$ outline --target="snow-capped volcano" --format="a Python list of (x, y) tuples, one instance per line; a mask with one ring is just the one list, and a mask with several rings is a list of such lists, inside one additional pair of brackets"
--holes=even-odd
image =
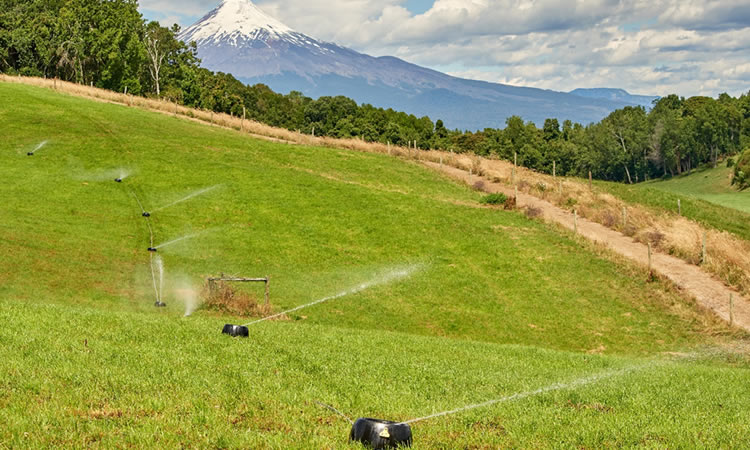
[(625, 103), (597, 98), (587, 98), (560, 92), (461, 79), (409, 63), (394, 57), (374, 57), (331, 43), (322, 42), (298, 32), (266, 14), (249, 0), (224, 0), (221, 4), (179, 35), (184, 42), (196, 41), (203, 66), (211, 70), (229, 73), (247, 84), (264, 83), (278, 92), (300, 91), (311, 97), (344, 95), (362, 103), (404, 111), (418, 116), (427, 115), (434, 120), (440, 118), (451, 128), (476, 129), (503, 126), (507, 117), (517, 115), (541, 125), (546, 118), (570, 119), (582, 123), (598, 121), (615, 109), (623, 107)]
[(237, 47), (246, 41), (294, 38), (297, 33), (279, 21), (267, 15), (249, 0), (224, 0), (219, 6), (200, 19), (197, 23), (186, 29), (181, 33), (180, 38), (185, 41), (194, 41), (200, 46), (226, 42)]

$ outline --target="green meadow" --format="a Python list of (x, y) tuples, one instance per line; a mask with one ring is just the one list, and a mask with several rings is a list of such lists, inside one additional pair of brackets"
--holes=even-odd
[[(662, 281), (647, 283), (645, 270), (624, 262), (562, 230), (511, 211), (479, 205), (480, 194), (419, 165), (383, 155), (269, 142), (175, 117), (63, 95), (45, 89), (0, 83), (0, 194), (0, 345), (0, 447), (90, 446), (328, 448), (358, 447), (347, 442), (349, 422), (315, 403), (324, 401), (351, 416), (403, 421), (490, 400), (508, 398), (494, 404), (412, 424), (416, 448), (649, 446), (654, 447), (736, 447), (750, 439), (748, 336), (721, 324)], [(247, 323), (254, 318), (228, 316), (200, 307), (194, 312), (184, 292), (202, 293), (206, 278), (223, 273), (251, 277), (270, 276), (272, 310), (279, 312), (331, 296), (330, 300), (250, 327), (250, 339), (234, 339), (220, 333), (223, 323)], [(148, 224), (137, 201), (150, 213), (155, 246), (188, 237), (157, 249), (164, 266), (163, 308), (155, 308)], [(244, 290), (262, 300), (262, 286), (248, 286)], [(32, 157), (26, 153), (47, 141)]]

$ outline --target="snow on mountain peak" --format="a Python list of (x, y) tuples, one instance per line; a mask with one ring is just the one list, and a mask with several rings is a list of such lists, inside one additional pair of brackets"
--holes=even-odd
[(295, 32), (292, 29), (265, 13), (249, 0), (224, 0), (221, 4), (193, 25), (184, 30), (180, 35), (180, 39), (187, 42), (192, 41), (197, 42), (199, 46), (204, 43), (226, 41), (236, 46), (243, 40), (251, 40), (260, 39), (265, 41), (270, 38), (283, 38)]

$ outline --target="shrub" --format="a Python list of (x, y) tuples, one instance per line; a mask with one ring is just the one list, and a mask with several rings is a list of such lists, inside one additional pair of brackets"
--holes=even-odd
[(498, 205), (505, 204), (507, 200), (507, 196), (502, 193), (494, 193), (484, 196), (480, 201), (481, 204), (492, 205)]
[(236, 290), (230, 284), (223, 282), (217, 282), (212, 290), (207, 285), (204, 291), (204, 301), (202, 307), (204, 309), (216, 311), (220, 313), (246, 317), (264, 317), (272, 312), (271, 306), (259, 303), (255, 297), (246, 293)]
[(739, 156), (734, 167), (734, 174), (732, 180), (732, 185), (736, 185), (741, 190), (750, 187), (750, 148), (748, 148)]
[(734, 158), (728, 158), (726, 163), (726, 167), (729, 168), (733, 167), (735, 166), (735, 162)]
[(543, 212), (541, 208), (533, 207), (529, 206), (531, 207), (527, 207), (525, 213), (527, 217), (531, 218), (535, 218), (541, 216)]

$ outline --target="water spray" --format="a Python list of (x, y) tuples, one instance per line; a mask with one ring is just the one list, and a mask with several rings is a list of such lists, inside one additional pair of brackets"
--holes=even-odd
[[(314, 301), (291, 309), (255, 320), (238, 327), (244, 328), (268, 320), (272, 319), (306, 308), (328, 301), (355, 294), (372, 287), (405, 278), (411, 275), (416, 271), (421, 268), (421, 265), (414, 265), (406, 268), (392, 271), (366, 282), (337, 294), (320, 299)], [(236, 325), (226, 324), (222, 332), (226, 334), (227, 327)], [(249, 337), (243, 334), (242, 337)]]
[(220, 185), (215, 185), (210, 187), (198, 190), (193, 192), (178, 200), (164, 206), (158, 208), (154, 211), (159, 211), (189, 200), (200, 195), (202, 195), (220, 187)]
[(557, 383), (534, 390), (517, 393), (504, 397), (437, 413), (400, 422), (369, 418), (359, 418), (355, 421), (351, 421), (348, 417), (333, 407), (317, 402), (320, 405), (335, 412), (349, 421), (352, 425), (349, 437), (349, 441), (357, 441), (374, 449), (393, 448), (401, 446), (411, 447), (412, 441), (411, 424), (439, 417), (457, 414), (469, 410), (486, 407), (500, 403), (523, 399), (549, 392), (580, 387), (613, 377), (625, 375), (632, 372), (645, 369), (655, 364), (655, 362), (632, 366), (617, 370), (609, 370), (587, 377), (581, 378), (565, 383)]
[(39, 151), (43, 147), (49, 142), (45, 140), (39, 144), (31, 151), (27, 153), (27, 156), (34, 156), (35, 152)]

